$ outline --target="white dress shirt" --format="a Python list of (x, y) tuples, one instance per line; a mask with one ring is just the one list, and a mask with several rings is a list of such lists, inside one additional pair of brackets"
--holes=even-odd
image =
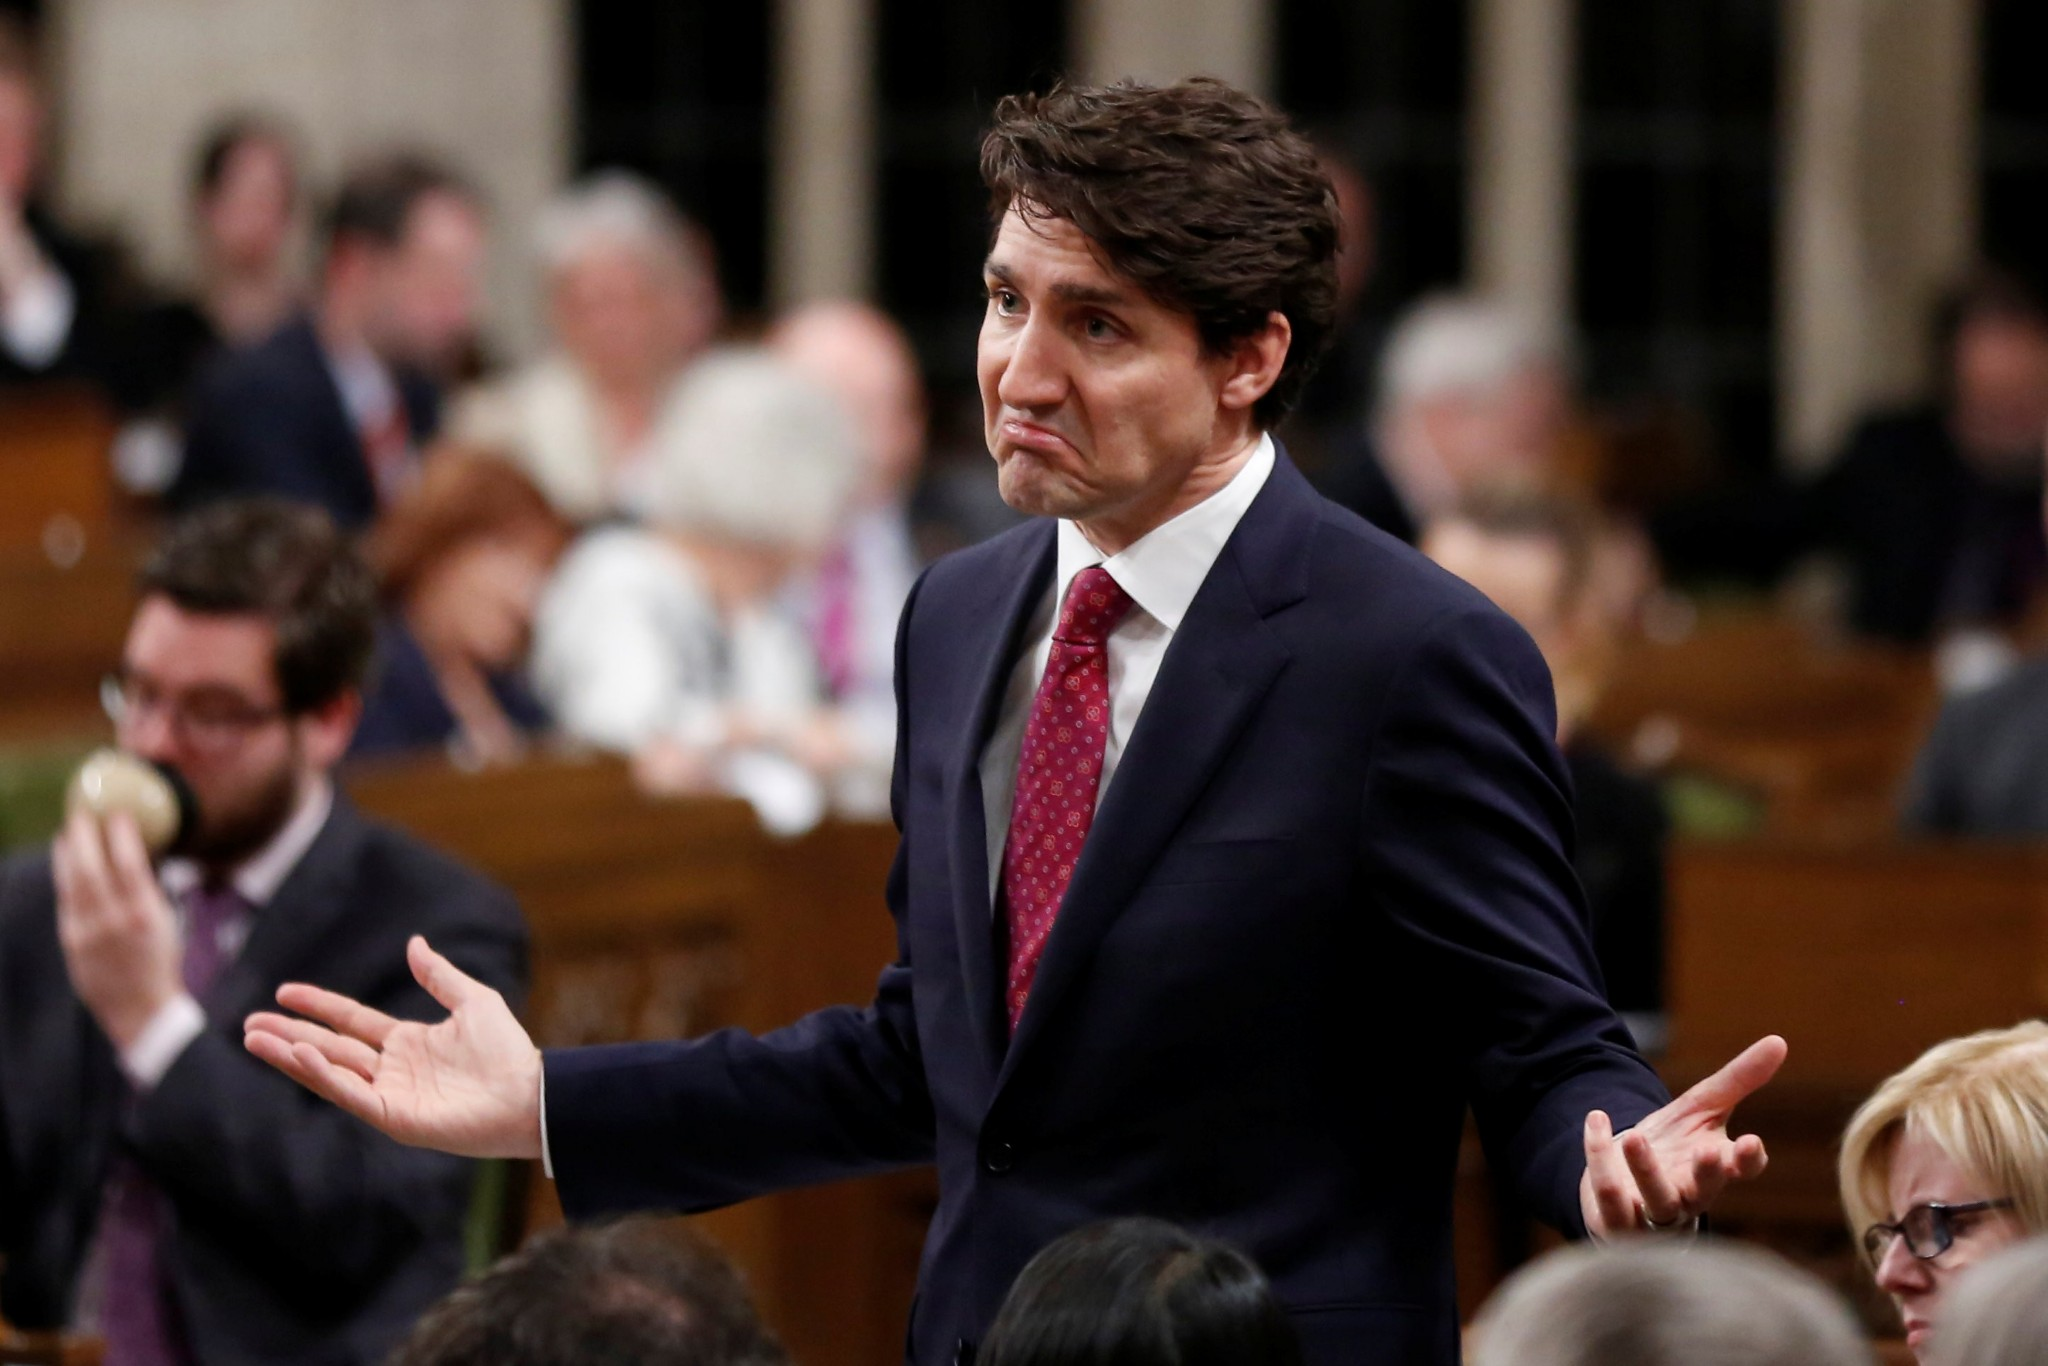
[[(307, 791), (290, 817), (268, 843), (237, 867), (228, 880), (254, 911), (268, 904), (315, 840), (333, 810), (333, 786), (323, 777)], [(189, 993), (182, 992), (159, 1009), (130, 1046), (120, 1052), (118, 1060), (130, 1083), (138, 1090), (151, 1090), (208, 1023), (202, 1007)], [(165, 861), (159, 879), (174, 908), (181, 914), (182, 897), (201, 884), (204, 872), (193, 860), (176, 858)], [(237, 958), (251, 926), (246, 921), (223, 927), (220, 946), (225, 962)]]
[(1100, 564), (1135, 603), (1107, 640), (1110, 717), (1097, 803), (1107, 791), (1176, 630), (1233, 531), (1271, 474), (1277, 456), (1270, 436), (1262, 435), (1249, 459), (1230, 481), (1208, 498), (1151, 531), (1115, 555), (1105, 557), (1070, 520), (1059, 522), (1055, 580), (1033, 616), (1029, 636), (1034, 642), (1015, 664), (994, 729), (980, 760), (992, 908), (999, 885), (1015, 790), (1017, 761), (1034, 697), (1049, 659), (1055, 610), (1077, 573)]

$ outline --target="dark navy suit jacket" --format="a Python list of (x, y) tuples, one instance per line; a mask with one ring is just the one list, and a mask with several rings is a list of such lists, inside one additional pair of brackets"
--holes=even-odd
[[(310, 317), (302, 316), (289, 321), (265, 340), (219, 357), (200, 377), (192, 396), (182, 466), (166, 497), (177, 511), (222, 498), (271, 493), (324, 508), (344, 529), (362, 529), (374, 519), (378, 508), (377, 493), (359, 435), (351, 421)], [(416, 444), (429, 440), (439, 424), (438, 391), (417, 375), (400, 373), (396, 380)]]
[(1015, 1037), (1006, 1041), (977, 762), (1055, 562), (1054, 526), (1041, 521), (937, 562), (914, 589), (899, 633), (895, 813), (902, 839), (887, 891), (901, 949), (868, 1007), (828, 1010), (775, 1033), (551, 1053), (546, 1060), (547, 1127), (560, 1194), (574, 1216), (646, 1205), (696, 1210), (787, 1186), (935, 1159), (941, 1188), (912, 1317), (912, 1360), (937, 1366), (980, 1338), (1022, 1264), (1060, 1232), (1102, 1217), (1145, 1211), (1236, 1242), (1261, 1261), (1300, 1328), (1312, 1366), (1443, 1364), (1457, 1360), (1450, 1207), (1462, 1116), (1472, 1106), (1490, 1151), (1536, 1211), (1576, 1232), (1584, 1114), (1599, 1106), (1627, 1127), (1667, 1098), (1603, 998), (1572, 866), (1569, 783), (1554, 744), (1550, 679), (1529, 638), (1476, 592), (1318, 495), (1283, 457), (1222, 552), (1183, 620), (1097, 814)]

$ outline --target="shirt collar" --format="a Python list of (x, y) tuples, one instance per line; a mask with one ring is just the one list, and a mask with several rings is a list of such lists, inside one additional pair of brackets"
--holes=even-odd
[[(331, 782), (323, 776), (314, 781), (294, 810), (270, 841), (235, 868), (228, 881), (253, 908), (268, 904), (318, 836), (333, 808), (334, 796)], [(164, 862), (159, 879), (173, 899), (201, 885), (204, 872), (194, 860), (175, 857)]]
[(337, 351), (323, 349), (332, 376), (353, 425), (359, 430), (378, 425), (403, 399), (388, 367), (366, 346), (358, 345)]
[(1119, 553), (1105, 558), (1069, 519), (1058, 524), (1057, 570), (1060, 595), (1082, 569), (1100, 563), (1140, 608), (1171, 631), (1175, 631), (1239, 521), (1269, 477), (1277, 460), (1272, 437), (1262, 433), (1251, 455), (1231, 480), (1209, 497), (1142, 536)]

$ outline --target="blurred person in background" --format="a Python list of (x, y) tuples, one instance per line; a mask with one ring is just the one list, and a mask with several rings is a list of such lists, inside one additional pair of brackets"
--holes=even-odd
[(526, 930), (508, 894), (406, 836), (363, 818), (335, 788), (330, 772), (350, 741), (375, 628), (375, 588), (368, 568), (324, 514), (275, 499), (216, 504), (173, 526), (140, 575), (140, 597), (107, 698), (122, 748), (180, 773), (197, 798), (196, 830), (155, 870), (132, 820), (73, 815), (49, 851), (0, 863), (0, 1311), (18, 1329), (72, 1329), (104, 1336), (108, 1366), (273, 1362), (372, 1363), (460, 1276), (472, 1165), (397, 1143), (308, 1099), (242, 1050), (240, 1021), (288, 979), (311, 980), (417, 1020), (433, 1001), (401, 959), (407, 936), (426, 933), (516, 1006), (526, 981)]
[(428, 461), (418, 486), (376, 525), (366, 549), (386, 604), (378, 632), (376, 665), (350, 755), (444, 749), (466, 767), (515, 761), (548, 725), (548, 715), (528, 686), (524, 672), (535, 612), (550, 575), (575, 532), (518, 467), (496, 456), (456, 448), (438, 452)]
[(110, 361), (109, 385), (116, 405), (128, 418), (115, 447), (115, 465), (125, 484), (139, 493), (161, 493), (176, 472), (181, 458), (185, 395), (197, 374), (221, 349), (252, 345), (271, 335), (303, 302), (303, 284), (292, 258), (302, 224), (303, 195), (296, 147), (280, 123), (258, 114), (238, 114), (218, 122), (201, 141), (189, 184), (188, 209), (197, 274), (194, 293), (162, 299), (137, 309), (121, 328)]
[(2048, 1238), (2033, 1238), (1990, 1257), (1958, 1285), (1931, 1354), (1932, 1366), (2037, 1366), (2048, 1357)]
[(1943, 305), (1937, 323), (1937, 396), (1929, 405), (1878, 414), (1863, 421), (1808, 496), (1804, 544), (1835, 550), (1845, 559), (1850, 581), (1849, 622), (1860, 633), (1908, 643), (1926, 643), (1955, 630), (2013, 625), (2048, 578), (2048, 545), (2042, 527), (2042, 431), (2048, 427), (2048, 317), (2039, 298), (2016, 277), (1988, 271), (1969, 280)]
[(254, 345), (225, 355), (202, 376), (191, 399), (183, 461), (168, 495), (174, 509), (253, 492), (281, 494), (321, 507), (346, 529), (361, 529), (404, 494), (417, 476), (419, 453), (440, 426), (441, 388), (475, 339), (485, 238), (482, 210), (474, 192), (452, 172), (418, 155), (396, 154), (361, 167), (344, 180), (326, 217), (324, 251), (312, 308)]
[[(2048, 651), (2017, 662), (1993, 682), (1952, 695), (1944, 702), (1916, 759), (1903, 799), (1902, 824), (1908, 831), (1926, 835), (2007, 838), (2027, 838), (2048, 834)], [(2036, 502), (2036, 521), (2048, 515), (2048, 506)], [(2037, 436), (2036, 463), (2044, 456)]]
[(838, 400), (760, 348), (735, 348), (705, 357), (692, 367), (658, 455), (650, 517), (644, 526), (611, 526), (588, 533), (568, 551), (542, 598), (535, 621), (532, 678), (539, 695), (566, 736), (634, 756), (642, 784), (660, 792), (731, 791), (747, 797), (772, 829), (805, 829), (821, 816), (826, 792), (818, 776), (846, 749), (824, 700), (811, 644), (781, 604), (792, 578), (809, 571), (840, 532), (864, 466), (859, 431)]
[(1008, 1292), (976, 1360), (983, 1366), (1301, 1366), (1302, 1351), (1294, 1329), (1259, 1267), (1241, 1251), (1156, 1218), (1133, 1217), (1086, 1225), (1056, 1239), (1031, 1259)]
[(1330, 496), (1396, 537), (1413, 544), (1430, 518), (1453, 507), (1461, 498), (1478, 490), (1548, 488), (1553, 482), (1571, 411), (1569, 349), (1565, 339), (1504, 305), (1475, 297), (1444, 295), (1424, 300), (1394, 325), (1380, 362), (1380, 382), (1369, 440), (1346, 466), (1328, 474)]
[(1842, 1141), (1838, 1170), (1841, 1197), (1853, 1236), (1859, 1239), (1877, 1283), (1898, 1307), (1908, 1346), (1923, 1363), (1943, 1334), (1948, 1294), (1961, 1273), (2022, 1238), (2048, 1232), (2048, 1023), (2033, 1021), (1941, 1043), (1882, 1084), (1851, 1119)]
[(924, 463), (927, 419), (925, 390), (915, 355), (898, 324), (877, 309), (848, 301), (808, 305), (783, 316), (769, 334), (770, 347), (794, 368), (834, 394), (856, 421), (864, 460), (853, 508), (812, 574), (798, 584), (797, 607), (811, 634), (827, 696), (838, 711), (849, 750), (844, 761), (874, 775), (872, 808), (881, 810), (895, 744), (894, 660), (898, 617), (920, 566), (913, 538), (909, 500)]
[(1558, 739), (1571, 773), (1576, 834), (1573, 859), (1591, 914), (1595, 947), (1610, 999), (1642, 1046), (1655, 1053), (1662, 1041), (1665, 854), (1670, 825), (1656, 784), (1625, 770), (1583, 726), (1608, 681), (1620, 629), (1600, 588), (1602, 530), (1597, 514), (1575, 502), (1540, 494), (1499, 491), (1475, 495), (1430, 523), (1420, 545), (1425, 554), (1478, 589), (1529, 632), (1551, 671), (1556, 698)]
[(622, 171), (599, 173), (558, 196), (541, 214), (534, 238), (544, 277), (554, 347), (543, 359), (469, 396), (454, 414), (451, 434), (466, 443), (504, 452), (525, 470), (563, 515), (580, 522), (649, 513), (659, 449), (676, 414), (677, 387), (685, 367), (707, 347), (722, 323), (723, 309), (708, 237), (650, 183)]
[(1873, 1366), (1873, 1356), (1845, 1303), (1816, 1277), (1764, 1249), (1722, 1242), (1692, 1245), (1578, 1246), (1557, 1249), (1514, 1274), (1493, 1296), (1470, 1328), (1470, 1366)]
[(1311, 376), (1300, 403), (1281, 433), (1293, 457), (1322, 484), (1356, 477), (1352, 466), (1371, 455), (1366, 437), (1381, 347), (1385, 340), (1387, 318), (1368, 296), (1376, 275), (1376, 219), (1373, 189), (1357, 162), (1329, 142), (1318, 141), (1318, 161), (1336, 193), (1339, 216), (1336, 313), (1331, 341)]
[(41, 73), (32, 36), (18, 20), (0, 13), (0, 385), (90, 373), (99, 360), (106, 268), (86, 245), (59, 226), (39, 200), (46, 115)]
[(460, 1288), (425, 1315), (387, 1366), (789, 1366), (785, 1352), (761, 1320), (735, 1267), (713, 1242), (676, 1221), (636, 1218), (596, 1226), (555, 1229), (543, 1234)]

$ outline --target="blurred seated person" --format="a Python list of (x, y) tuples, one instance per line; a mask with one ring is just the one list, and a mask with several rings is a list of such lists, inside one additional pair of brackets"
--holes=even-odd
[(563, 515), (583, 523), (619, 515), (639, 517), (648, 513), (656, 454), (676, 413), (677, 386), (685, 366), (705, 349), (720, 325), (723, 307), (707, 237), (650, 184), (623, 172), (600, 173), (561, 195), (543, 211), (535, 234), (555, 348), (538, 362), (473, 394), (458, 407), (451, 430), (463, 442), (505, 452), (526, 471)]
[(1299, 1366), (1303, 1356), (1295, 1330), (1258, 1266), (1237, 1249), (1155, 1218), (1131, 1217), (1084, 1226), (1050, 1243), (1027, 1264), (1008, 1293), (976, 1359), (983, 1366)]
[[(197, 798), (197, 829), (154, 870), (132, 819), (73, 816), (48, 851), (0, 863), (0, 1311), (16, 1328), (101, 1334), (108, 1363), (239, 1362), (373, 1363), (460, 1277), (472, 1165), (394, 1142), (308, 1097), (242, 1048), (243, 1019), (287, 981), (313, 982), (412, 1020), (442, 1013), (416, 976), (459, 964), (517, 1003), (526, 985), (526, 933), (508, 894), (408, 836), (365, 819), (335, 787), (330, 772), (350, 741), (375, 628), (375, 589), (368, 568), (323, 513), (273, 499), (216, 504), (174, 525), (140, 574), (140, 597), (107, 698), (122, 748), (179, 772)], [(425, 934), (449, 956), (406, 968), (400, 946)]]
[(109, 383), (116, 406), (128, 417), (116, 444), (114, 461), (125, 485), (140, 493), (161, 493), (176, 472), (181, 455), (185, 395), (202, 367), (223, 349), (251, 345), (270, 335), (303, 303), (302, 284), (291, 259), (303, 207), (297, 153), (283, 127), (260, 115), (242, 114), (221, 121), (203, 139), (189, 182), (188, 208), (197, 287), (189, 296), (162, 299), (138, 309), (118, 330), (109, 364)]
[(1943, 306), (1938, 328), (1938, 398), (1930, 405), (1877, 414), (1861, 423), (1810, 495), (1804, 544), (1834, 549), (1846, 559), (1850, 581), (1849, 622), (1860, 633), (1911, 643), (1926, 643), (1957, 629), (2012, 626), (2048, 579), (2048, 548), (2042, 526), (2042, 431), (2048, 427), (2048, 312), (2018, 279), (1988, 272), (1970, 281)]
[(770, 347), (794, 368), (834, 394), (857, 421), (864, 471), (844, 526), (812, 574), (800, 586), (798, 606), (817, 652), (827, 697), (838, 710), (851, 751), (846, 759), (880, 778), (873, 788), (883, 803), (895, 746), (894, 661), (898, 618), (920, 566), (911, 525), (909, 499), (924, 462), (927, 416), (925, 393), (916, 357), (900, 326), (879, 310), (849, 301), (804, 305), (781, 318), (769, 334)]
[(425, 1315), (387, 1366), (789, 1366), (785, 1352), (758, 1316), (739, 1274), (715, 1245), (680, 1222), (637, 1219), (548, 1231), (463, 1286)]
[(275, 493), (319, 506), (350, 531), (360, 529), (404, 494), (417, 476), (419, 453), (435, 434), (440, 419), (440, 388), (474, 339), (485, 237), (480, 207), (472, 191), (452, 173), (420, 157), (403, 153), (366, 165), (344, 180), (325, 219), (323, 255), (312, 308), (255, 345), (224, 355), (202, 375), (191, 398), (183, 461), (167, 497), (177, 510), (248, 493)]
[(0, 388), (40, 379), (87, 375), (96, 379), (103, 305), (101, 293), (107, 271), (97, 255), (57, 224), (39, 200), (46, 109), (38, 58), (31, 35), (14, 16), (0, 13)]
[(1472, 493), (1495, 488), (1540, 489), (1552, 487), (1570, 416), (1569, 354), (1565, 339), (1502, 304), (1471, 296), (1442, 295), (1424, 300), (1395, 324), (1380, 359), (1379, 391), (1371, 427), (1357, 446), (1324, 474), (1327, 494), (1384, 530), (1412, 545), (1428, 521)]
[(1986, 1260), (1959, 1285), (1953, 1302), (1945, 1313), (1943, 1329), (1932, 1351), (1933, 1366), (2038, 1366), (2048, 1348), (2048, 1238), (2031, 1238)]
[(440, 748), (466, 767), (515, 761), (527, 748), (528, 737), (546, 729), (549, 719), (525, 681), (523, 669), (539, 600), (550, 573), (575, 533), (517, 467), (493, 457), (448, 448), (427, 461), (420, 483), (373, 531), (367, 549), (385, 600), (373, 676), (350, 756)]
[(838, 532), (860, 476), (859, 434), (838, 401), (759, 348), (732, 348), (698, 360), (686, 379), (677, 417), (658, 452), (651, 514), (645, 526), (611, 526), (585, 534), (565, 555), (537, 610), (531, 670), (535, 689), (565, 736), (636, 757), (636, 773), (651, 791), (731, 791), (747, 797), (772, 829), (802, 830), (820, 818), (826, 793), (818, 777), (845, 748), (826, 709), (811, 644), (780, 601), (794, 576), (810, 570)]
[(1581, 725), (1594, 709), (1612, 665), (1617, 625), (1601, 587), (1603, 531), (1595, 514), (1576, 503), (1536, 494), (1497, 492), (1474, 496), (1430, 524), (1420, 547), (1435, 561), (1477, 588), (1529, 632), (1553, 674), (1559, 738), (1572, 777), (1576, 840), (1573, 860), (1591, 912), (1595, 946), (1612, 1005), (1624, 1014), (1642, 1046), (1655, 1051), (1661, 1037), (1667, 816), (1656, 784), (1623, 769)]
[(2023, 1238), (2048, 1232), (2048, 1024), (2034, 1021), (1941, 1043), (1882, 1084), (1851, 1119), (1842, 1141), (1838, 1170), (1840, 1193), (1853, 1236), (1859, 1239), (1877, 1283), (1898, 1307), (1908, 1346), (1923, 1364), (1943, 1334), (1948, 1295), (1964, 1271)]
[(1727, 1242), (1666, 1243), (1561, 1247), (1519, 1270), (1498, 1289), (1471, 1326), (1468, 1362), (1476, 1366), (1874, 1366), (1874, 1358), (1845, 1302), (1811, 1273), (1762, 1248)]

